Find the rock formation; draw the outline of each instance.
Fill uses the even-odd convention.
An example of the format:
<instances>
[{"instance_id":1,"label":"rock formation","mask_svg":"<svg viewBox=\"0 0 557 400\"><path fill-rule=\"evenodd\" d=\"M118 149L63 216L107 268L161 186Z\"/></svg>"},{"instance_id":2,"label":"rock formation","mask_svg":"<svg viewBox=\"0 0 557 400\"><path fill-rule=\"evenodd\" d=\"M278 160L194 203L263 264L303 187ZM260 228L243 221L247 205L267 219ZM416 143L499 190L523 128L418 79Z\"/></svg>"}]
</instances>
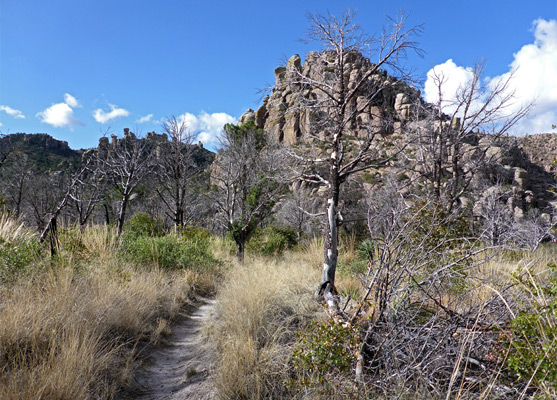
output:
<instances>
[{"instance_id":1,"label":"rock formation","mask_svg":"<svg viewBox=\"0 0 557 400\"><path fill-rule=\"evenodd\" d=\"M317 101L324 95L317 89L299 84L299 79L295 79L297 74L316 80L322 76L331 73L331 66L324 61L320 53L310 52L302 65L300 55L291 56L285 67L275 69L275 86L271 94L265 98L262 105L256 111L249 109L239 118L239 125L249 121L254 121L258 127L263 128L277 141L290 145L299 142L311 141L311 135L321 135L316 126L319 110L300 107L304 100ZM404 121L410 119L413 102L420 101L420 92L389 76L383 70L379 70L366 81L367 91L377 91L377 88L385 86L385 89L380 91L372 103L367 106L362 112L355 116L351 128L357 138L370 123L384 135L391 133ZM349 54L345 66L345 79L348 88L353 88L356 81L375 66L357 51ZM348 112L368 101L365 97L359 96L347 111Z\"/></svg>"},{"instance_id":2,"label":"rock formation","mask_svg":"<svg viewBox=\"0 0 557 400\"><path fill-rule=\"evenodd\" d=\"M481 214L482 201L496 196L517 221L524 219L526 214L534 209L544 219L557 223L556 211L557 202L550 190L555 184L557 169L554 159L557 155L557 134L534 135L518 138L510 137L492 138L477 132L471 135L466 145L464 164L473 162L479 151L484 151L488 162L484 168L478 171L470 188L470 193L463 198L462 202L470 202L476 216ZM239 120L240 125L252 120L259 127L265 129L275 141L289 145L303 146L312 143L316 136L324 138L317 124L320 112L326 112L321 108L306 107L307 103L318 102L323 94L314 88L300 84L300 76L318 81L331 72L333 63L325 57L327 53L310 52L303 63L299 55L292 56L284 67L275 68L275 86L257 110L248 109ZM349 108L348 112L362 107L369 97L365 94L378 92L373 101L352 119L349 134L357 140L369 128L383 137L385 142L396 143L397 137L407 135L413 124L422 124L420 113L433 107L424 103L419 91L388 75L382 69L371 75L362 89L362 93ZM358 52L351 52L347 57L345 66L344 83L349 88L375 66ZM373 180L380 183L385 173L403 175L395 170L401 167L394 162L387 167L373 173ZM321 192L319 188L298 185L294 189L317 195ZM440 122L444 127L460 122L447 119ZM416 148L409 144L406 151L412 151ZM449 176L453 173L449 168L445 174ZM406 174L412 167L404 170Z\"/></svg>"}]
</instances>

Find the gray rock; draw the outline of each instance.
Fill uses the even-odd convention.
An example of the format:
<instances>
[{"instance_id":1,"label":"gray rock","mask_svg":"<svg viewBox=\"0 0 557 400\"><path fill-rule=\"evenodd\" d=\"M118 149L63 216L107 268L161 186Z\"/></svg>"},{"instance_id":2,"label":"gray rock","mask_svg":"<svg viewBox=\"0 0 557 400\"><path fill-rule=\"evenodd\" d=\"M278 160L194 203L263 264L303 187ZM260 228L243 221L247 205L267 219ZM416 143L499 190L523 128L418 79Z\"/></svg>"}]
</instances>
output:
<instances>
[{"instance_id":1,"label":"gray rock","mask_svg":"<svg viewBox=\"0 0 557 400\"><path fill-rule=\"evenodd\" d=\"M239 118L238 123L239 126L243 125L250 121L256 122L255 121L255 112L253 109L249 109Z\"/></svg>"}]
</instances>

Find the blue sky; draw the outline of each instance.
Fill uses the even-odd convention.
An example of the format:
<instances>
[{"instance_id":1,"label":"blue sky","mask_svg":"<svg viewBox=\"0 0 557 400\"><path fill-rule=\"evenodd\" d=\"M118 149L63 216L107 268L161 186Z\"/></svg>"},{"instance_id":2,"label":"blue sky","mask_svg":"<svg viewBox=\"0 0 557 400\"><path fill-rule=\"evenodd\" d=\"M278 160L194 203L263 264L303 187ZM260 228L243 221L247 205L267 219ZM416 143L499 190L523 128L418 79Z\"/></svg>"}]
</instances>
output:
<instances>
[{"instance_id":1,"label":"blue sky","mask_svg":"<svg viewBox=\"0 0 557 400\"><path fill-rule=\"evenodd\" d=\"M490 78L504 75L519 64L522 74L517 77L517 94L534 96L538 103L532 117L521 125L522 133L534 133L551 130L550 121L557 119L557 0L503 1L296 1L264 2L260 1L92 0L0 0L0 130L4 133L48 133L75 148L94 147L104 132L120 134L125 127L144 134L153 130L159 132L162 119L172 115L184 117L210 148L223 123L235 121L247 108L255 108L260 104L261 91L274 82L273 71L284 59L297 52L303 57L317 47L300 43L308 27L306 11L340 13L347 7L357 10L357 20L367 33L379 33L388 16L395 16L400 10L408 15L408 26L424 24L423 34L417 39L426 55L422 58L412 55L406 63L425 84L428 71L435 67L454 72L455 79L466 79L466 68L482 58L488 61L486 72Z\"/></svg>"}]
</instances>

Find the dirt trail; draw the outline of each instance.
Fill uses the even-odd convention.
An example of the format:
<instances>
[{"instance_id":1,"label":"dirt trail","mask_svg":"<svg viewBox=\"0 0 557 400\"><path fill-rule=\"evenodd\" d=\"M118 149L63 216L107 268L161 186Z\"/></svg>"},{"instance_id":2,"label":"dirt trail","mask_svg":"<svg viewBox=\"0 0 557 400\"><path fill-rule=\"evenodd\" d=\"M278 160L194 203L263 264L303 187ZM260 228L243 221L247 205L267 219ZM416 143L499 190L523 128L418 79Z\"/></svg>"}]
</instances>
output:
<instances>
[{"instance_id":1,"label":"dirt trail","mask_svg":"<svg viewBox=\"0 0 557 400\"><path fill-rule=\"evenodd\" d=\"M205 400L216 398L214 388L209 374L214 353L212 346L203 336L202 329L210 320L215 304L215 300L205 299L193 313L175 326L167 344L153 350L147 357L147 364L136 373L132 387L127 393L122 395L121 399L157 400L162 399L168 400L197 399Z\"/></svg>"}]
</instances>

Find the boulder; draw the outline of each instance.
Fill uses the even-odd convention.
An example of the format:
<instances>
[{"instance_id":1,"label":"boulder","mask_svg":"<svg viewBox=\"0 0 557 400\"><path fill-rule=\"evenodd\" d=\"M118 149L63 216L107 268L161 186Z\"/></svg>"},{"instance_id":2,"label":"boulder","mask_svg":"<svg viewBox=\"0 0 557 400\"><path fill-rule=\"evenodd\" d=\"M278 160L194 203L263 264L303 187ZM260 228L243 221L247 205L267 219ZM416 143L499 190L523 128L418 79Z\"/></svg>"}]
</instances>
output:
<instances>
[{"instance_id":1,"label":"boulder","mask_svg":"<svg viewBox=\"0 0 557 400\"><path fill-rule=\"evenodd\" d=\"M250 121L255 122L255 117L256 115L254 110L253 109L249 109L239 118L238 123L239 126L243 125Z\"/></svg>"},{"instance_id":2,"label":"boulder","mask_svg":"<svg viewBox=\"0 0 557 400\"><path fill-rule=\"evenodd\" d=\"M398 115L400 119L404 120L408 120L410 117L412 105L412 101L410 97L405 93L397 93L395 100L394 108Z\"/></svg>"},{"instance_id":3,"label":"boulder","mask_svg":"<svg viewBox=\"0 0 557 400\"><path fill-rule=\"evenodd\" d=\"M524 169L518 167L514 169L514 183L519 189L524 190L527 188L528 184L528 172Z\"/></svg>"}]
</instances>

